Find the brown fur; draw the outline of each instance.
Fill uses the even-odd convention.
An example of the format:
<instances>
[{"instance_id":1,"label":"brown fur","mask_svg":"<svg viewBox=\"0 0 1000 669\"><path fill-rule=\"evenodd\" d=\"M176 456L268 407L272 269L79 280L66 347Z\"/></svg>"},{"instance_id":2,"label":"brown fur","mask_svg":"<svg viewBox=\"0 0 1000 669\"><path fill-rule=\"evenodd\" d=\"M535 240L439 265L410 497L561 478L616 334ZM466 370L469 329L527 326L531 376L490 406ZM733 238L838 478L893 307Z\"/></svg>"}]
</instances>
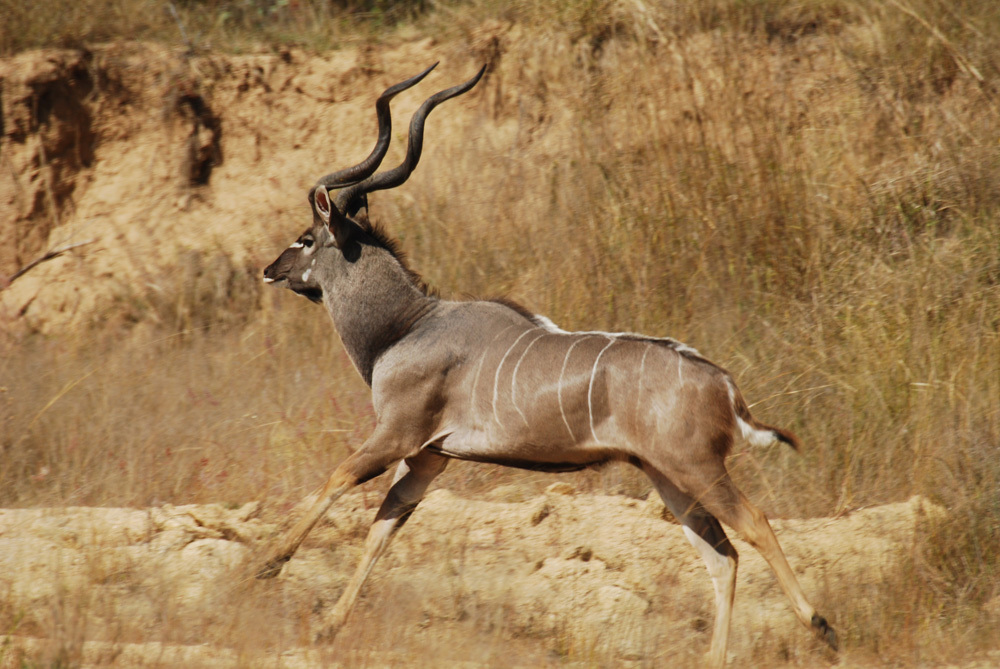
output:
<instances>
[{"instance_id":1,"label":"brown fur","mask_svg":"<svg viewBox=\"0 0 1000 669\"><path fill-rule=\"evenodd\" d=\"M265 270L265 279L305 295L322 296L348 354L371 390L378 422L368 440L339 466L307 511L281 541L258 575L263 578L275 577L330 505L346 491L397 464L393 483L370 530L361 563L327 617L323 635L331 638L344 624L373 565L450 458L550 471L571 471L623 459L644 470L707 564L716 592L716 617L708 659L715 666L725 665L738 558L719 521L730 526L758 550L769 563L799 619L836 649L836 634L808 602L763 513L740 492L726 470L725 459L732 447L738 419L798 449L798 440L790 433L756 421L728 373L675 339L597 332L570 333L549 327L546 320L506 297L458 302L435 299L420 275L409 267L396 239L368 218L367 209L348 219L350 197L342 191L336 206L313 202L314 226ZM648 363L671 368L671 374L643 376ZM424 102L440 101L475 84L473 80ZM399 184L391 172L370 184L386 187ZM361 183L356 197L376 189Z\"/></svg>"}]
</instances>

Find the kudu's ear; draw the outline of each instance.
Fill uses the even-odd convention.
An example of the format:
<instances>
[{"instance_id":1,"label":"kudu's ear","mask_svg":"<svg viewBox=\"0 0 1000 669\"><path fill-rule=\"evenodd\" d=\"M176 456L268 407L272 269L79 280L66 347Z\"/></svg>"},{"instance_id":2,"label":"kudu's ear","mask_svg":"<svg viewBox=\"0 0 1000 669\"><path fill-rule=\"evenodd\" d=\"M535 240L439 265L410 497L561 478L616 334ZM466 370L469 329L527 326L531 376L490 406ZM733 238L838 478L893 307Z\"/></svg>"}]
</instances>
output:
<instances>
[{"instance_id":1,"label":"kudu's ear","mask_svg":"<svg viewBox=\"0 0 1000 669\"><path fill-rule=\"evenodd\" d=\"M320 185L315 189L313 203L315 212L333 235L336 246L342 250L346 248L350 235L351 227L350 223L339 211L330 199L328 191L325 186Z\"/></svg>"},{"instance_id":2,"label":"kudu's ear","mask_svg":"<svg viewBox=\"0 0 1000 669\"><path fill-rule=\"evenodd\" d=\"M324 223L328 225L330 224L332 206L327 189L323 186L319 186L315 189L314 196L314 209Z\"/></svg>"}]
</instances>

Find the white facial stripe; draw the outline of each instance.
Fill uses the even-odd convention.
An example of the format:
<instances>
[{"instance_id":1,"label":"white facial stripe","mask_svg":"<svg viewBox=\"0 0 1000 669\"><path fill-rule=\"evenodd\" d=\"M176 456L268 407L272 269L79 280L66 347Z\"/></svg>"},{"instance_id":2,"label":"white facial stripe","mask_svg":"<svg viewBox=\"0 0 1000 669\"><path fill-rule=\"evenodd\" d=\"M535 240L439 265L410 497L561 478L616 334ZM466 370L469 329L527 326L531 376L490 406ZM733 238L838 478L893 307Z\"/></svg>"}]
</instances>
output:
<instances>
[{"instance_id":1,"label":"white facial stripe","mask_svg":"<svg viewBox=\"0 0 1000 669\"><path fill-rule=\"evenodd\" d=\"M593 367L588 389L588 409L592 434L594 439L597 444L601 443L596 434L594 422L592 403L592 394L594 382L599 361L605 352L609 348L617 341L613 338L609 338L610 340L606 346L602 349L596 358Z\"/></svg>"},{"instance_id":2,"label":"white facial stripe","mask_svg":"<svg viewBox=\"0 0 1000 669\"><path fill-rule=\"evenodd\" d=\"M310 266L302 275L302 280L304 281L308 281L310 276L312 272L312 268Z\"/></svg>"},{"instance_id":3,"label":"white facial stripe","mask_svg":"<svg viewBox=\"0 0 1000 669\"><path fill-rule=\"evenodd\" d=\"M303 246L305 245L300 242L296 242L287 247L290 249L297 249L305 247Z\"/></svg>"}]
</instances>

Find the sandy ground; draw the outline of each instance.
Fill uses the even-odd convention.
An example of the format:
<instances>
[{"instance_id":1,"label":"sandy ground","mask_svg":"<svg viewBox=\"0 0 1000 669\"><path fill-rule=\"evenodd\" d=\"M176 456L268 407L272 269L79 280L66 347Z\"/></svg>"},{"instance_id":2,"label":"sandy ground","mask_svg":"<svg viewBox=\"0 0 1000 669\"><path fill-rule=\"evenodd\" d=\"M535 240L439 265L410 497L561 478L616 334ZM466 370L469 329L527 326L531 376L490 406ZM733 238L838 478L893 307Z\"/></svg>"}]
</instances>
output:
<instances>
[{"instance_id":1,"label":"sandy ground","mask_svg":"<svg viewBox=\"0 0 1000 669\"><path fill-rule=\"evenodd\" d=\"M429 495L378 565L347 628L330 644L313 646L312 639L352 571L378 502L361 493L344 497L275 581L258 582L249 575L287 520L263 503L134 509L82 508L0 510L0 608L11 624L0 644L0 666L318 667L323 666L532 666L578 662L592 666L694 665L708 644L714 608L711 583L698 556L656 500L578 495L558 484L543 496L519 502L499 491L486 500L469 500L439 489ZM4 142L0 162L0 277L56 246L88 242L81 250L41 265L0 293L0 326L64 334L108 313L108 305L127 298L130 284L145 294L173 271L190 283L189 252L263 266L304 224L304 194L319 174L364 157L374 137L373 99L381 89L447 56L428 84L393 103L404 120L427 94L467 78L484 58L475 45L491 43L486 33L463 47L438 48L426 39L374 51L349 49L323 56L297 53L187 59L168 48L134 44L26 54L0 61ZM907 502L859 510L839 518L774 520L775 530L806 592L820 611L837 626L837 610L823 604L831 592L861 593L906 562L921 519L944 513L918 497ZM798 625L766 564L749 546L736 541L741 558L730 652L733 666L781 657L789 664L855 666L849 649L837 660ZM514 113L496 114L499 105L529 118L531 101L504 103L516 88L493 77L432 120L435 136L461 136L474 125L480 142L505 147L526 127ZM553 122L531 154L541 162L559 154L565 128ZM448 148L426 152L416 184L447 168ZM386 165L398 160L404 122L396 122L397 139ZM545 112L552 118L562 114L554 93ZM195 184L210 171L210 189ZM993 655L980 666L1000 665Z\"/></svg>"},{"instance_id":2,"label":"sandy ground","mask_svg":"<svg viewBox=\"0 0 1000 669\"><path fill-rule=\"evenodd\" d=\"M712 587L702 562L657 499L577 495L562 482L537 498L521 502L468 500L441 489L429 494L374 572L352 621L334 643L313 647L311 640L355 565L375 506L362 494L352 494L334 508L277 580L262 582L249 578L250 570L284 523L255 501L238 508L209 505L139 509L85 508L0 510L0 585L8 605L21 614L20 628L5 639L3 667L16 666L25 657L63 657L81 666L258 666L313 667L346 664L427 665L430 659L406 649L407 637L476 639L476 646L522 641L572 658L600 658L599 664L653 664L676 637L687 639L678 656L689 658L708 642L713 611ZM843 517L774 521L775 529L805 590L822 610L823 593L848 581L856 587L877 583L905 557L918 523L943 511L918 497L909 501L861 510ZM766 564L749 546L736 541L741 558L730 652L740 658L762 643L786 645L790 658L825 664L833 658L798 625ZM452 666L497 664L497 657L447 651L447 643L437 660ZM394 643L366 637L365 628L375 621L393 627ZM47 628L57 639L38 638Z\"/></svg>"}]
</instances>

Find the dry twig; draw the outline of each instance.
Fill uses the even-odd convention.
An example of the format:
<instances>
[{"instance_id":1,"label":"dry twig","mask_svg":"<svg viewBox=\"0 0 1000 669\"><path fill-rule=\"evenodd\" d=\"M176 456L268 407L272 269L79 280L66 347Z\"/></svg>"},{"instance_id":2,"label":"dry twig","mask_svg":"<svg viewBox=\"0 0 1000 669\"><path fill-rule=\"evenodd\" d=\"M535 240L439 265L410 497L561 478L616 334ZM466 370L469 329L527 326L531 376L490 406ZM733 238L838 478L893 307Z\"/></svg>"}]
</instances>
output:
<instances>
[{"instance_id":1,"label":"dry twig","mask_svg":"<svg viewBox=\"0 0 1000 669\"><path fill-rule=\"evenodd\" d=\"M10 286L14 281L22 276L32 269L44 262L56 258L69 251L96 242L96 238L84 241L65 245L51 249L47 252L16 271L9 277L5 279L0 279L0 290Z\"/></svg>"}]
</instances>

